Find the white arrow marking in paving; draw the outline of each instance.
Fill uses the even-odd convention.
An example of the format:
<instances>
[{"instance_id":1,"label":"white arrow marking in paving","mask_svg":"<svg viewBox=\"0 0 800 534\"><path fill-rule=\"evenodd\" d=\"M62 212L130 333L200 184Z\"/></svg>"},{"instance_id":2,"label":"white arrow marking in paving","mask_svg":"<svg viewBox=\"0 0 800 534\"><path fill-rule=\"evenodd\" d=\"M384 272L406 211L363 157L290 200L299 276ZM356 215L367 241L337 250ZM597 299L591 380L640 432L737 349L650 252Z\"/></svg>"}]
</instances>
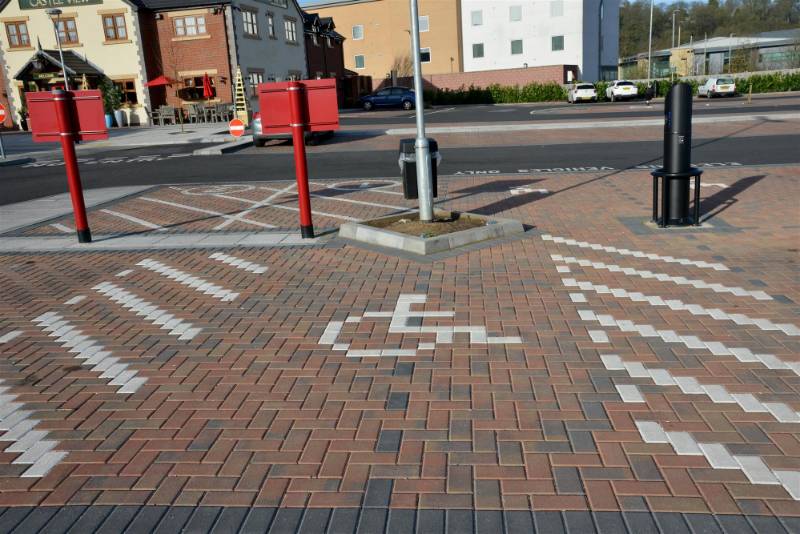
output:
<instances>
[{"instance_id":1,"label":"white arrow marking in paving","mask_svg":"<svg viewBox=\"0 0 800 534\"><path fill-rule=\"evenodd\" d=\"M518 187L510 189L509 193L514 196L523 194L534 193L545 194L549 194L549 190L545 189L536 189L528 187L522 186L523 187Z\"/></svg>"},{"instance_id":2,"label":"white arrow marking in paving","mask_svg":"<svg viewBox=\"0 0 800 534\"><path fill-rule=\"evenodd\" d=\"M233 219L233 220L265 228L276 228L276 226L235 216L229 215L219 212L173 202L149 197L138 197L143 200L179 208L189 211L192 211L216 216L228 220Z\"/></svg>"},{"instance_id":3,"label":"white arrow marking in paving","mask_svg":"<svg viewBox=\"0 0 800 534\"><path fill-rule=\"evenodd\" d=\"M147 379L143 377L138 377L135 370L129 370L127 365L114 356L99 343L76 328L60 314L53 312L47 312L32 321L36 323L60 344L69 349L69 353L74 353L77 359L83 360L82 365L93 366L90 370L101 373L100 378L112 378L108 385L121 386L116 392L126 394L135 392ZM112 368L119 371L111 374L107 371Z\"/></svg>"},{"instance_id":4,"label":"white arrow marking in paving","mask_svg":"<svg viewBox=\"0 0 800 534\"><path fill-rule=\"evenodd\" d=\"M16 330L15 331L11 331L2 336L0 336L0 344L8 343L9 342L18 337L22 334L22 331Z\"/></svg>"},{"instance_id":5,"label":"white arrow marking in paving","mask_svg":"<svg viewBox=\"0 0 800 534\"><path fill-rule=\"evenodd\" d=\"M462 326L440 327L408 326L409 318L442 317L454 317L456 312L446 311L411 311L411 304L424 304L427 299L426 295L420 294L400 294L393 312L366 312L363 316L350 316L344 321L331 321L326 327L318 342L322 345L332 345L334 351L346 351L346 356L352 357L413 356L420 350L433 350L436 344L445 343L452 343L454 333L469 333L471 344L517 344L522 343L521 337L494 337L488 336L486 328L481 326ZM397 349L351 350L349 344L336 342L344 323L359 323L364 318L390 318L389 333L409 333L413 334L430 333L436 334L436 343L419 343L417 349Z\"/></svg>"},{"instance_id":6,"label":"white arrow marking in paving","mask_svg":"<svg viewBox=\"0 0 800 534\"><path fill-rule=\"evenodd\" d=\"M577 281L573 279L561 279L565 286L574 287L576 282L579 289L587 291L594 291L599 294L610 294L618 298L627 298L635 302L646 302L653 307L664 306L676 311L688 311L693 315L711 317L716 320L725 321L732 321L739 325L753 325L764 331L781 331L790 336L800 336L800 329L795 325L786 323L776 324L766 319L751 318L743 314L733 313L729 314L719 309L708 309L696 304L687 304L677 299L669 299L665 300L658 296L651 296L636 292L632 292L619 288L610 288L604 285L596 285L590 282L582 281Z\"/></svg>"},{"instance_id":7,"label":"white arrow marking in paving","mask_svg":"<svg viewBox=\"0 0 800 534\"><path fill-rule=\"evenodd\" d=\"M264 266L239 258L218 252L210 255L209 258L214 259L221 262L243 270L257 274L263 274L269 269Z\"/></svg>"},{"instance_id":8,"label":"white arrow marking in paving","mask_svg":"<svg viewBox=\"0 0 800 534\"><path fill-rule=\"evenodd\" d=\"M51 224L51 226L60 231L64 233L72 233L75 231L74 230L63 224L59 223L55 223Z\"/></svg>"},{"instance_id":9,"label":"white arrow marking in paving","mask_svg":"<svg viewBox=\"0 0 800 534\"><path fill-rule=\"evenodd\" d=\"M144 227L158 231L166 230L161 226L139 218L116 211L105 209L98 210L99 211L118 218L129 221Z\"/></svg>"},{"instance_id":10,"label":"white arrow marking in paving","mask_svg":"<svg viewBox=\"0 0 800 534\"><path fill-rule=\"evenodd\" d=\"M673 375L668 369L646 367L640 362L625 362L616 354L601 355L601 359L606 369L625 371L631 378L649 378L658 386L676 386L686 395L706 395L713 403L728 404L737 404L747 413L769 413L778 421L784 423L800 423L800 414L784 403L759 401L754 394L730 392L724 385L714 384L702 384L694 377ZM634 385L629 385L630 390L635 388L640 398L644 398L638 387ZM628 402L624 397L623 401Z\"/></svg>"},{"instance_id":11,"label":"white arrow marking in paving","mask_svg":"<svg viewBox=\"0 0 800 534\"><path fill-rule=\"evenodd\" d=\"M706 349L716 356L732 355L739 361L745 363L757 362L772 370L781 369L790 369L800 377L800 362L785 362L771 354L755 354L748 348L730 348L719 342L705 342L694 336L682 336L671 330L657 330L653 325L638 325L628 320L618 320L609 315L596 315L592 310L578 310L581 319L587 321L597 321L603 326L614 326L625 332L636 332L643 337L659 338L668 343L680 343L691 349Z\"/></svg>"},{"instance_id":12,"label":"white arrow marking in paving","mask_svg":"<svg viewBox=\"0 0 800 534\"><path fill-rule=\"evenodd\" d=\"M732 455L724 444L711 442L698 442L688 432L666 431L657 421L635 421L637 428L643 440L647 443L670 444L677 455L689 455L704 456L713 469L734 469L742 471L752 484L780 485L784 487L793 500L800 500L800 471L778 470L770 469L760 457L748 455Z\"/></svg>"},{"instance_id":13,"label":"white arrow marking in paving","mask_svg":"<svg viewBox=\"0 0 800 534\"><path fill-rule=\"evenodd\" d=\"M648 259L654 261L661 261L669 263L675 263L683 265L690 265L701 268L712 269L719 271L728 271L729 269L724 265L720 263L710 263L703 261L698 261L681 258L675 258L671 256L662 256L655 254L608 246L554 236L547 234L542 234L542 239L546 241L551 241L557 243L603 251L632 257Z\"/></svg>"},{"instance_id":14,"label":"white arrow marking in paving","mask_svg":"<svg viewBox=\"0 0 800 534\"><path fill-rule=\"evenodd\" d=\"M663 273L656 273L646 270L639 270L601 262L597 262L558 255L550 255L554 261L562 261L569 264L576 264L583 267L590 267L596 269L622 273L629 276L638 276L647 279L653 279L664 282L670 282L679 285L688 285L700 289L710 289L717 293L727 293L742 297L750 297L760 301L774 300L771 296L763 291L755 291L747 290L741 287L731 287L716 283L709 283L703 280L688 279L682 276L673 276ZM572 279L566 279L569 283L568 287L578 287L576 282Z\"/></svg>"},{"instance_id":15,"label":"white arrow marking in paving","mask_svg":"<svg viewBox=\"0 0 800 534\"><path fill-rule=\"evenodd\" d=\"M10 463L31 466L21 474L22 478L39 478L46 474L68 454L63 451L52 451L59 442L45 439L50 432L33 429L40 421L31 417L33 412L20 409L24 403L16 402L18 395L7 393L11 388L0 378L0 396L4 399L0 411L0 430L6 431L0 437L0 442L12 442L5 449L4 453L23 453Z\"/></svg>"},{"instance_id":16,"label":"white arrow marking in paving","mask_svg":"<svg viewBox=\"0 0 800 534\"><path fill-rule=\"evenodd\" d=\"M178 318L174 315L166 311L122 288L110 282L104 282L92 288L138 315L157 325L162 329L167 330L171 335L178 336L178 340L192 340L202 329L193 327L193 325Z\"/></svg>"},{"instance_id":17,"label":"white arrow marking in paving","mask_svg":"<svg viewBox=\"0 0 800 534\"><path fill-rule=\"evenodd\" d=\"M146 259L137 263L137 265L158 273L207 295L209 295L225 302L235 300L239 295L239 293L228 290L208 281L151 259Z\"/></svg>"}]
</instances>

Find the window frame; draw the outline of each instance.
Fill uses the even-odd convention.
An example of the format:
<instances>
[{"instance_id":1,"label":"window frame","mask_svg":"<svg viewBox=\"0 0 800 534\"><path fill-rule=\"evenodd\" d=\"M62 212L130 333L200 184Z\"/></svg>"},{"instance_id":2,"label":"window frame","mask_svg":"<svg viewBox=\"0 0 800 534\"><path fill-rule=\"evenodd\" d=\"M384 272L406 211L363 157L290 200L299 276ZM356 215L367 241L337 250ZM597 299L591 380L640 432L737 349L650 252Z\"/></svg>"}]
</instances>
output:
<instances>
[{"instance_id":1,"label":"window frame","mask_svg":"<svg viewBox=\"0 0 800 534\"><path fill-rule=\"evenodd\" d=\"M358 54L354 55L354 68L357 70L361 70L365 69L366 62L365 59L366 59L364 54ZM361 58L361 66L358 66L358 58Z\"/></svg>"},{"instance_id":2,"label":"window frame","mask_svg":"<svg viewBox=\"0 0 800 534\"><path fill-rule=\"evenodd\" d=\"M264 77L265 73L260 70L248 70L246 77L246 83L248 87L248 93L251 98L258 96L258 84L264 82ZM257 81L253 81L256 76L258 79Z\"/></svg>"},{"instance_id":3,"label":"window frame","mask_svg":"<svg viewBox=\"0 0 800 534\"><path fill-rule=\"evenodd\" d=\"M80 44L79 34L78 34L76 17L72 16L70 17L65 17L57 19L56 23L58 40L62 46L76 45ZM74 33L75 39L62 40L62 32L65 37L69 37L70 33ZM69 30L69 23L72 22L73 29ZM62 31L62 23L64 28Z\"/></svg>"},{"instance_id":4,"label":"window frame","mask_svg":"<svg viewBox=\"0 0 800 534\"><path fill-rule=\"evenodd\" d=\"M284 17L284 34L285 42L291 44L298 44L297 29L297 23L296 19L289 17ZM291 28L291 39L289 28Z\"/></svg>"},{"instance_id":5,"label":"window frame","mask_svg":"<svg viewBox=\"0 0 800 534\"><path fill-rule=\"evenodd\" d=\"M482 10L473 10L470 12L471 26L475 27L476 26L481 26L483 25L483 21ZM478 18L478 22L476 24L476 13Z\"/></svg>"},{"instance_id":6,"label":"window frame","mask_svg":"<svg viewBox=\"0 0 800 534\"><path fill-rule=\"evenodd\" d=\"M267 26L267 34L268 38L273 39L277 39L275 28L275 20L274 13L270 12L266 12Z\"/></svg>"},{"instance_id":7,"label":"window frame","mask_svg":"<svg viewBox=\"0 0 800 534\"><path fill-rule=\"evenodd\" d=\"M105 13L101 15L101 18L105 42L113 42L128 41L127 24L124 11L119 13ZM124 35L120 37L120 27L117 23L117 18L122 16L122 24L121 28ZM115 37L109 37L107 31L112 29ZM112 26L107 26L106 21L111 18Z\"/></svg>"},{"instance_id":8,"label":"window frame","mask_svg":"<svg viewBox=\"0 0 800 534\"><path fill-rule=\"evenodd\" d=\"M564 13L564 0L550 0L550 17L552 18L563 17Z\"/></svg>"},{"instance_id":9,"label":"window frame","mask_svg":"<svg viewBox=\"0 0 800 534\"><path fill-rule=\"evenodd\" d=\"M510 55L522 55L524 52L524 46L523 39L512 39L510 42ZM515 43L519 43L520 47L518 52L514 52L514 45Z\"/></svg>"},{"instance_id":10,"label":"window frame","mask_svg":"<svg viewBox=\"0 0 800 534\"><path fill-rule=\"evenodd\" d=\"M429 15L421 15L419 16L418 17L419 21L418 22L419 32L422 33L430 31L430 26ZM423 30L423 26L422 22L423 18L425 21L425 27Z\"/></svg>"},{"instance_id":11,"label":"window frame","mask_svg":"<svg viewBox=\"0 0 800 534\"><path fill-rule=\"evenodd\" d=\"M509 22L521 22L522 20L522 5L510 5L509 8ZM516 10L517 8L519 16L516 20L513 16L515 8Z\"/></svg>"},{"instance_id":12,"label":"window frame","mask_svg":"<svg viewBox=\"0 0 800 534\"><path fill-rule=\"evenodd\" d=\"M125 79L112 79L112 83L116 86L120 93L123 105L134 107L139 105L138 98L138 94L136 86L136 80L132 78L127 78ZM133 92L134 99L132 102L126 99L126 95ZM126 84L132 84L134 88L130 89L126 88Z\"/></svg>"},{"instance_id":13,"label":"window frame","mask_svg":"<svg viewBox=\"0 0 800 534\"><path fill-rule=\"evenodd\" d=\"M484 43L473 43L472 46L472 58L475 59L480 59L485 57L485 47ZM475 54L476 50L476 46L480 46L480 52L481 52L479 56Z\"/></svg>"},{"instance_id":14,"label":"window frame","mask_svg":"<svg viewBox=\"0 0 800 534\"><path fill-rule=\"evenodd\" d=\"M431 63L432 59L431 47L420 47L420 63ZM428 56L428 60L426 62L423 58L423 51L427 51Z\"/></svg>"},{"instance_id":15,"label":"window frame","mask_svg":"<svg viewBox=\"0 0 800 534\"><path fill-rule=\"evenodd\" d=\"M288 0L267 0L268 4L275 5L273 6L284 8L284 9L288 8Z\"/></svg>"},{"instance_id":16,"label":"window frame","mask_svg":"<svg viewBox=\"0 0 800 534\"><path fill-rule=\"evenodd\" d=\"M365 36L364 24L356 24L358 25L353 25L351 29L352 40L356 41L359 40L363 40ZM356 28L360 28L360 37L356 37L355 35L356 31Z\"/></svg>"},{"instance_id":17,"label":"window frame","mask_svg":"<svg viewBox=\"0 0 800 534\"><path fill-rule=\"evenodd\" d=\"M208 34L206 21L204 13L199 15L187 15L175 17L172 18L173 33L176 37L185 38L183 37L192 38ZM194 19L194 25L187 25L186 22L189 19ZM186 28L194 28L194 33L189 33ZM198 24L200 20L202 20L202 24ZM201 27L203 31L199 31Z\"/></svg>"},{"instance_id":18,"label":"window frame","mask_svg":"<svg viewBox=\"0 0 800 534\"><path fill-rule=\"evenodd\" d=\"M244 35L249 38L260 38L258 24L258 11L255 9L247 7L241 7L242 19L242 26ZM251 31L248 30L248 26L250 26ZM250 20L247 19L249 15Z\"/></svg>"},{"instance_id":19,"label":"window frame","mask_svg":"<svg viewBox=\"0 0 800 534\"><path fill-rule=\"evenodd\" d=\"M552 35L551 38L551 52L564 51L565 47L565 42L564 35ZM560 48L556 48L556 39L560 39Z\"/></svg>"},{"instance_id":20,"label":"window frame","mask_svg":"<svg viewBox=\"0 0 800 534\"><path fill-rule=\"evenodd\" d=\"M30 40L30 34L27 25L27 21L13 21L5 22L6 35L9 43L9 49L27 49L32 47ZM16 32L15 37L17 41L16 45L12 44L12 37L9 28L13 26ZM21 37L23 33L19 31L21 27L25 29L24 34L25 43L23 43Z\"/></svg>"}]
</instances>

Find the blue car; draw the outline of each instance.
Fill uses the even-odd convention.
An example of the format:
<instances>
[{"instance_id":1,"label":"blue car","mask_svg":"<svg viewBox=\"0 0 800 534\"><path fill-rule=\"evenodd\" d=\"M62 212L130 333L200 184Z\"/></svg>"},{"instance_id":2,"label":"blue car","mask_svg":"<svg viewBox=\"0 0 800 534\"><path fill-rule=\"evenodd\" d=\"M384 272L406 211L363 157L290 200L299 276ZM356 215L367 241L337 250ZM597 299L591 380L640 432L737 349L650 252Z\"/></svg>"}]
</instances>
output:
<instances>
[{"instance_id":1,"label":"blue car","mask_svg":"<svg viewBox=\"0 0 800 534\"><path fill-rule=\"evenodd\" d=\"M388 87L379 90L371 94L361 97L360 101L364 110L369 111L377 107L401 107L402 109L409 110L413 109L415 104L415 94L413 90L402 87Z\"/></svg>"}]
</instances>

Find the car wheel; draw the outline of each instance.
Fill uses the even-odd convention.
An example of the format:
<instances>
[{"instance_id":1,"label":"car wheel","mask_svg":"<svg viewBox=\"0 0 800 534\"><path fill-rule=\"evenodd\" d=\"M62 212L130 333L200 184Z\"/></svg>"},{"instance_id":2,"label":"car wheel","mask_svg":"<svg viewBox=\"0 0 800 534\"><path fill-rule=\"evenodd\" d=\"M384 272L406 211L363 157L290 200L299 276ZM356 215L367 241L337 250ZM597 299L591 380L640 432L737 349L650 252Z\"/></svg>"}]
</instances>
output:
<instances>
[{"instance_id":1,"label":"car wheel","mask_svg":"<svg viewBox=\"0 0 800 534\"><path fill-rule=\"evenodd\" d=\"M253 144L254 142L254 146L261 148L265 147L267 142L267 140L263 139L254 139Z\"/></svg>"},{"instance_id":2,"label":"car wheel","mask_svg":"<svg viewBox=\"0 0 800 534\"><path fill-rule=\"evenodd\" d=\"M366 111L370 111L374 108L374 104L371 102L367 101L363 103L363 109Z\"/></svg>"},{"instance_id":3,"label":"car wheel","mask_svg":"<svg viewBox=\"0 0 800 534\"><path fill-rule=\"evenodd\" d=\"M414 106L412 102L407 100L402 102L402 108L405 110L409 110L413 109Z\"/></svg>"},{"instance_id":4,"label":"car wheel","mask_svg":"<svg viewBox=\"0 0 800 534\"><path fill-rule=\"evenodd\" d=\"M616 100L615 94L612 93L610 99L611 102L615 102Z\"/></svg>"}]
</instances>

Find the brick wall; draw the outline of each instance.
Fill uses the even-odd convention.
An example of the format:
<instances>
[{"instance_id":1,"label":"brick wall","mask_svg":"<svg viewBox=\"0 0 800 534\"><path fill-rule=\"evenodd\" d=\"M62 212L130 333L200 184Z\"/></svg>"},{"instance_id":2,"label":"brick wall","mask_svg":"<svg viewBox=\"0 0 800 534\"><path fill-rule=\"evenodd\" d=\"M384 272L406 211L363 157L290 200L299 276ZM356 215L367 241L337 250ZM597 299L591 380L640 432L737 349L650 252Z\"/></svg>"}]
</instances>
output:
<instances>
[{"instance_id":1,"label":"brick wall","mask_svg":"<svg viewBox=\"0 0 800 534\"><path fill-rule=\"evenodd\" d=\"M324 35L318 38L319 45L314 45L311 34L305 32L305 37L308 77L312 79L316 78L317 73L322 73L322 77L331 77L337 79L337 84L338 102L340 107L344 106L345 96L344 80L345 72L343 50L342 42L335 39L330 40L332 47L328 49Z\"/></svg>"},{"instance_id":2,"label":"brick wall","mask_svg":"<svg viewBox=\"0 0 800 534\"><path fill-rule=\"evenodd\" d=\"M183 88L181 72L190 71L196 73L190 76L202 76L206 71L213 80L218 101L225 103L232 102L232 87L234 82L232 78L226 34L224 13L214 14L209 10L204 14L208 38L192 39L188 40L176 38L173 27L173 18L169 15L178 15L180 11L160 13L161 19L151 12L141 12L140 23L143 42L149 44L145 48L146 71L148 80L163 74L169 78L177 80L179 84L160 88L150 88L151 102L154 108L164 104L179 106L185 101L175 93Z\"/></svg>"},{"instance_id":3,"label":"brick wall","mask_svg":"<svg viewBox=\"0 0 800 534\"><path fill-rule=\"evenodd\" d=\"M452 89L467 88L471 86L478 88L484 88L494 84L509 86L522 86L532 83L544 83L553 82L561 84L567 83L567 71L573 71L574 79L577 79L578 66L564 65L547 66L483 71L423 75L425 89ZM402 77L398 79L398 85L409 87L413 87L413 77ZM387 79L381 82L381 87L391 85L391 80Z\"/></svg>"}]
</instances>

